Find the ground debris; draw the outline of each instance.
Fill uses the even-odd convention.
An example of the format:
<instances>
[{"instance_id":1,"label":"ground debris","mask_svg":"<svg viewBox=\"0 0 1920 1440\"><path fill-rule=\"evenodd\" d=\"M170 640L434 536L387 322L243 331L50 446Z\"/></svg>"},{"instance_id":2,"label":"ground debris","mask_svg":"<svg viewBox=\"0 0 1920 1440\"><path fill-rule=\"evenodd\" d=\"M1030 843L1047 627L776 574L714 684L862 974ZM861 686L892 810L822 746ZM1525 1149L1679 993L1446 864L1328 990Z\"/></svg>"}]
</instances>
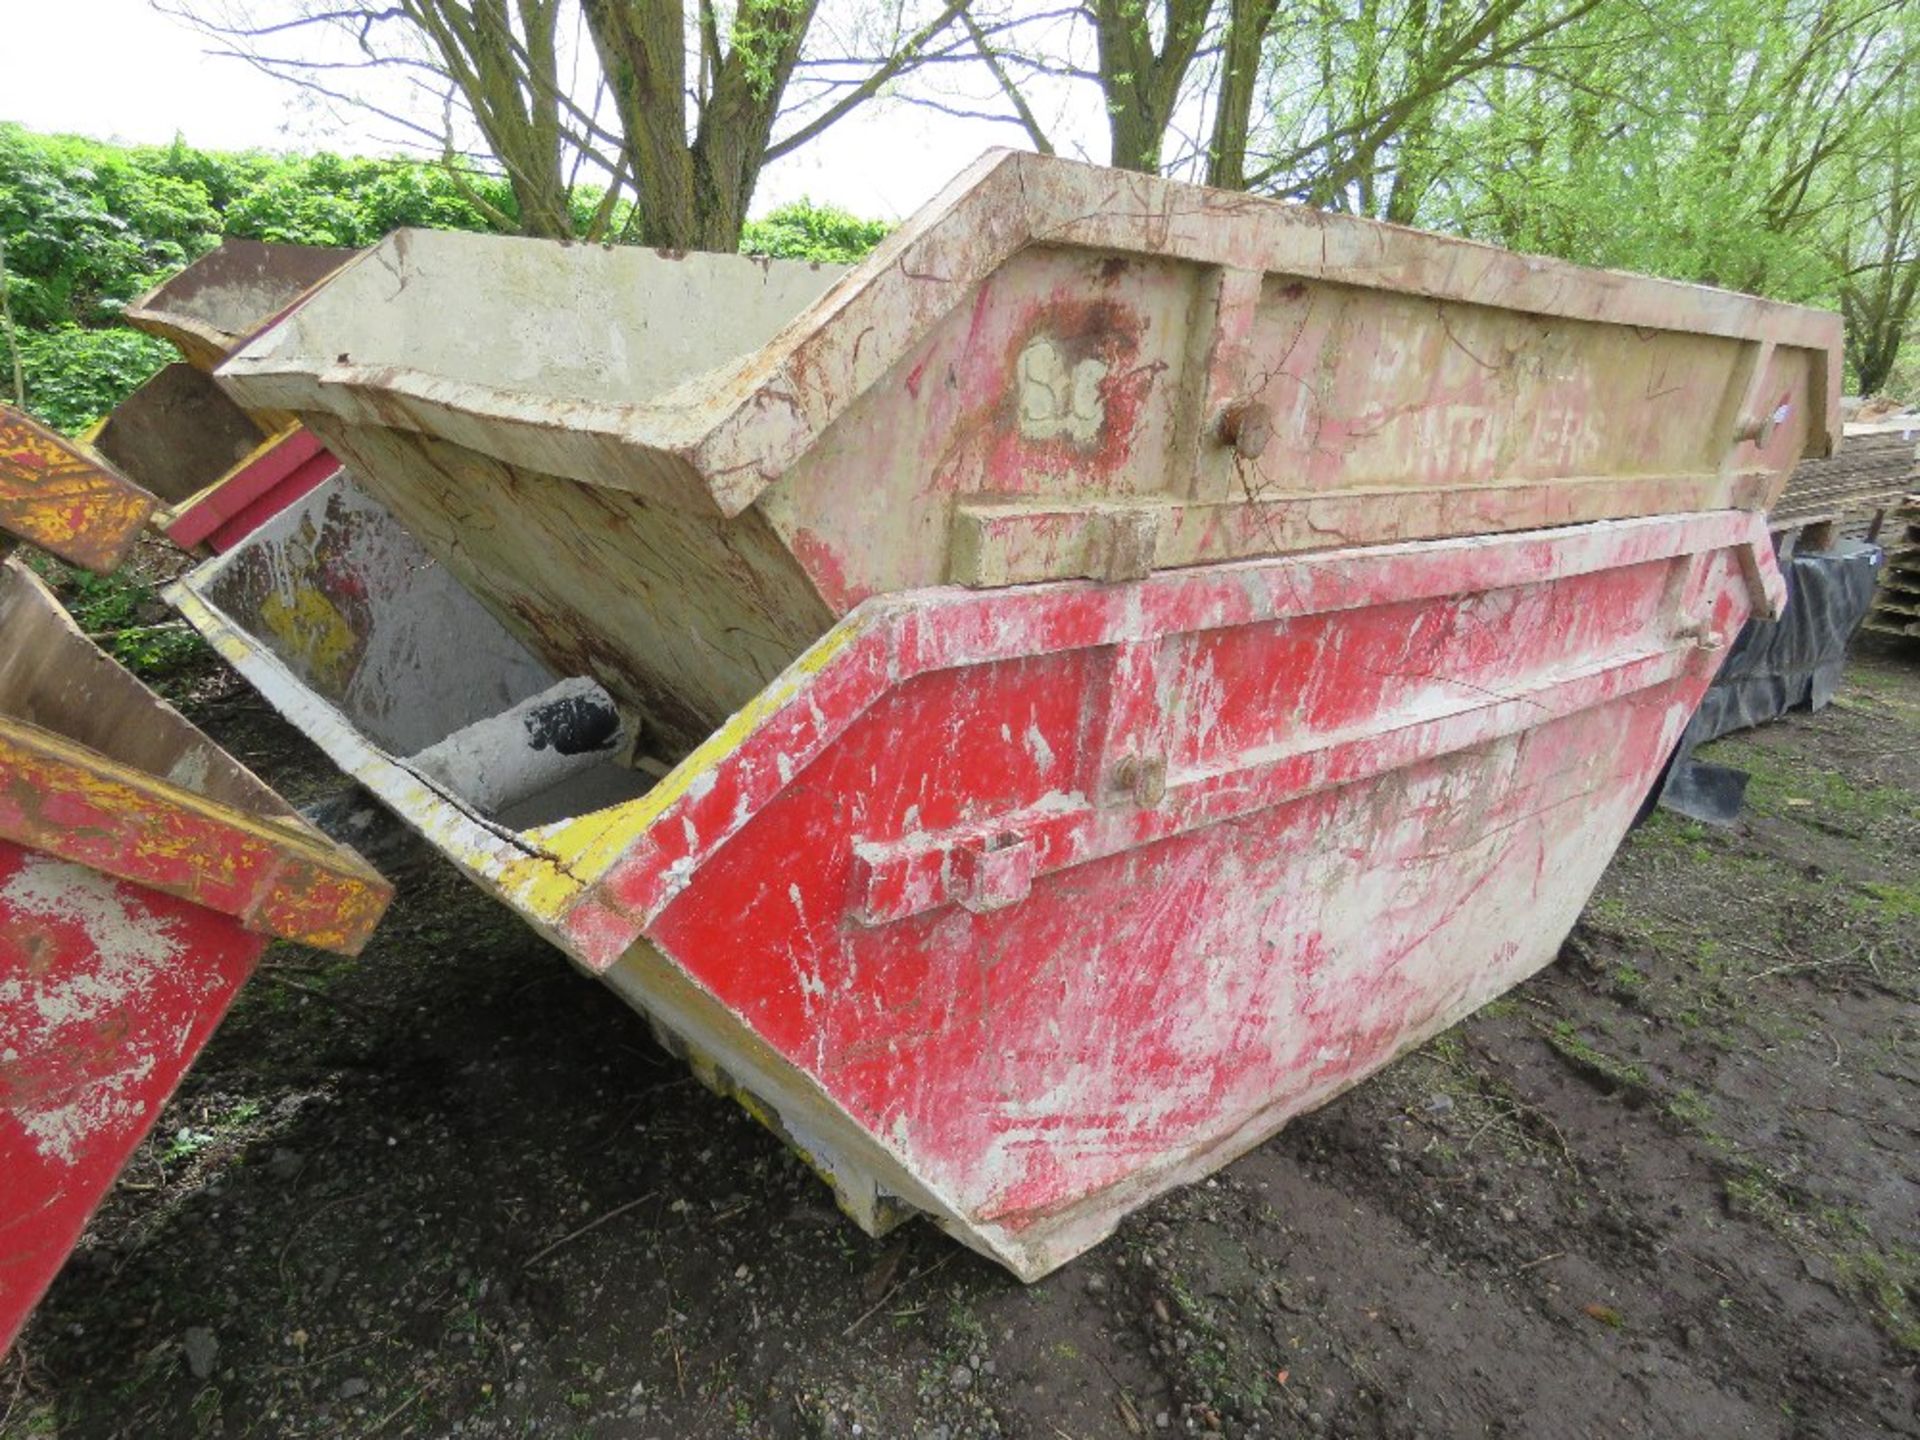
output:
<instances>
[{"instance_id":1,"label":"ground debris","mask_svg":"<svg viewBox=\"0 0 1920 1440\"><path fill-rule=\"evenodd\" d=\"M1920 1349L1910 1205L1920 1166L1910 1139L1920 955L1920 667L1874 653L1854 665L1841 707L1721 742L1711 758L1750 770L1750 814L1724 832L1657 814L1626 844L1557 965L1198 1185L1132 1215L1101 1249L1028 1288L919 1221L872 1241L839 1216L820 1181L741 1111L690 1082L635 1017L430 854L419 857L385 926L359 962L275 950L303 986L250 985L0 1372L0 1435L84 1437L433 1435L754 1437L1057 1437L1527 1434L1543 1414L1565 1433L1920 1435L1911 1370ZM193 716L298 802L338 787L318 753L228 686ZM219 1141L168 1158L182 1127Z\"/></svg>"}]
</instances>

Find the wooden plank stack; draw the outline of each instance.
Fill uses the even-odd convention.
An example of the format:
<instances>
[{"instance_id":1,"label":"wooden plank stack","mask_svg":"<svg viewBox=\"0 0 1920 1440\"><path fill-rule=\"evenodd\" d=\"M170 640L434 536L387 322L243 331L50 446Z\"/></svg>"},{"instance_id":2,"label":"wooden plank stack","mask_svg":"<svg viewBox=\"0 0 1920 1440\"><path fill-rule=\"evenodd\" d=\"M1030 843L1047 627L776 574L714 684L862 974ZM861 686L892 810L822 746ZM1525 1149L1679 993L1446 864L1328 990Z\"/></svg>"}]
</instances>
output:
<instances>
[{"instance_id":1,"label":"wooden plank stack","mask_svg":"<svg viewBox=\"0 0 1920 1440\"><path fill-rule=\"evenodd\" d=\"M1880 537L1888 558L1873 608L1864 628L1880 633L1912 638L1920 636L1920 494L1910 494L1889 512Z\"/></svg>"},{"instance_id":2,"label":"wooden plank stack","mask_svg":"<svg viewBox=\"0 0 1920 1440\"><path fill-rule=\"evenodd\" d=\"M1884 510L1899 503L1909 493L1919 488L1920 415L1909 414L1846 424L1842 443L1831 458L1803 461L1793 470L1780 497L1770 512L1771 527L1777 531L1834 523Z\"/></svg>"}]
</instances>

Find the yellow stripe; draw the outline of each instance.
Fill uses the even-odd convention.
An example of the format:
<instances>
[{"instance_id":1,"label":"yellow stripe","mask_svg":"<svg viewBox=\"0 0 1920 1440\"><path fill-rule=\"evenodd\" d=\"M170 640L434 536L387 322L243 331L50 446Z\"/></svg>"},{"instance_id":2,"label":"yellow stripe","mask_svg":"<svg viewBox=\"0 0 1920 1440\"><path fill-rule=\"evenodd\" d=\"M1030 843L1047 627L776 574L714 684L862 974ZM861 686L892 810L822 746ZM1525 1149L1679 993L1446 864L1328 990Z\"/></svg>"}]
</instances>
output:
<instances>
[{"instance_id":1,"label":"yellow stripe","mask_svg":"<svg viewBox=\"0 0 1920 1440\"><path fill-rule=\"evenodd\" d=\"M561 869L536 872L535 862L511 868L522 873L514 878L525 904L542 916L555 917L585 887L597 882L648 828L702 778L711 774L767 719L786 705L867 627L863 620L850 616L822 637L776 680L733 715L646 795L623 804L525 832L526 839L554 857Z\"/></svg>"}]
</instances>

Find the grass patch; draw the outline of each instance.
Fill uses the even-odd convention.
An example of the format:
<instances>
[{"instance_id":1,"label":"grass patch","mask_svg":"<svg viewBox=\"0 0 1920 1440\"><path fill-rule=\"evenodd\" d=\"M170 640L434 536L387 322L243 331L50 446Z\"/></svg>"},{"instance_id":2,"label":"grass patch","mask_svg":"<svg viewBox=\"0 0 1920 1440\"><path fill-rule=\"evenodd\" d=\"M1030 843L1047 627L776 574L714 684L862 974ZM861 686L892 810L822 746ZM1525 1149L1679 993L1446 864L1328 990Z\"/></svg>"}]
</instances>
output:
<instances>
[{"instance_id":1,"label":"grass patch","mask_svg":"<svg viewBox=\"0 0 1920 1440\"><path fill-rule=\"evenodd\" d=\"M1920 882L1875 882L1867 882L1862 888L1878 903L1876 908L1882 918L1892 922L1920 920Z\"/></svg>"},{"instance_id":2,"label":"grass patch","mask_svg":"<svg viewBox=\"0 0 1920 1440\"><path fill-rule=\"evenodd\" d=\"M1745 803L1757 813L1855 829L1867 829L1920 818L1920 807L1910 793L1897 787L1856 784L1837 772L1800 765L1776 748L1744 735L1719 740L1709 749L1714 762L1734 765L1750 774Z\"/></svg>"},{"instance_id":3,"label":"grass patch","mask_svg":"<svg viewBox=\"0 0 1920 1440\"><path fill-rule=\"evenodd\" d=\"M1572 1022L1561 1020L1543 1032L1548 1044L1576 1071L1610 1089L1644 1095L1650 1091L1650 1081L1641 1065L1623 1061L1603 1051L1582 1036Z\"/></svg>"},{"instance_id":4,"label":"grass patch","mask_svg":"<svg viewBox=\"0 0 1920 1440\"><path fill-rule=\"evenodd\" d=\"M151 583L126 570L101 577L63 564L38 552L29 551L31 566L52 589L77 626L107 654L166 697L177 698L215 661L214 652L190 626L172 613Z\"/></svg>"},{"instance_id":5,"label":"grass patch","mask_svg":"<svg viewBox=\"0 0 1920 1440\"><path fill-rule=\"evenodd\" d=\"M1758 1167L1747 1166L1723 1182L1730 1210L1766 1225L1794 1245L1822 1256L1832 1268L1834 1285L1866 1308L1873 1320L1894 1343L1910 1353L1920 1354L1920 1252L1902 1243L1881 1247L1856 1212L1841 1206L1817 1206Z\"/></svg>"}]
</instances>

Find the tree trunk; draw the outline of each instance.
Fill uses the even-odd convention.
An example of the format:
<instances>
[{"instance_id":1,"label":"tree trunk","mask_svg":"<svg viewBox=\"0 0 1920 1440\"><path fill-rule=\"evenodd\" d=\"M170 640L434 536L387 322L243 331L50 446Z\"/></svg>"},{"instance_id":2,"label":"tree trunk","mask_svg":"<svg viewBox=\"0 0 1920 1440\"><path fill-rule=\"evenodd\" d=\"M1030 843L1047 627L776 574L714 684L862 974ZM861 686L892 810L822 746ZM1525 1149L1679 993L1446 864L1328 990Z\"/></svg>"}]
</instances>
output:
<instances>
[{"instance_id":1,"label":"tree trunk","mask_svg":"<svg viewBox=\"0 0 1920 1440\"><path fill-rule=\"evenodd\" d=\"M1220 188L1239 190L1246 187L1246 151L1265 38L1277 10L1279 0L1229 0L1227 28L1222 40L1221 75L1214 116L1206 182Z\"/></svg>"},{"instance_id":2,"label":"tree trunk","mask_svg":"<svg viewBox=\"0 0 1920 1440\"><path fill-rule=\"evenodd\" d=\"M1204 32L1214 0L1165 0L1165 39L1159 52L1154 51L1147 0L1094 0L1092 11L1095 27L1099 72L1112 142L1110 163L1117 168L1156 174L1160 170L1165 136L1181 91Z\"/></svg>"},{"instance_id":3,"label":"tree trunk","mask_svg":"<svg viewBox=\"0 0 1920 1440\"><path fill-rule=\"evenodd\" d=\"M640 241L664 248L736 251L780 105L815 10L814 0L739 0L723 53L714 10L702 8L702 69L697 132L688 138L685 12L678 0L583 0L584 12L612 90L634 172Z\"/></svg>"},{"instance_id":4,"label":"tree trunk","mask_svg":"<svg viewBox=\"0 0 1920 1440\"><path fill-rule=\"evenodd\" d=\"M583 12L611 91L632 165L641 242L677 250L698 247L693 160L685 129L685 18L679 0L582 0Z\"/></svg>"},{"instance_id":5,"label":"tree trunk","mask_svg":"<svg viewBox=\"0 0 1920 1440\"><path fill-rule=\"evenodd\" d=\"M572 238L573 226L563 171L555 33L558 11L556 0L518 0L524 44L516 37L506 0L408 0L403 11L433 45L447 74L465 97L490 151L501 164L515 201L517 226L523 233L549 238Z\"/></svg>"},{"instance_id":6,"label":"tree trunk","mask_svg":"<svg viewBox=\"0 0 1920 1440\"><path fill-rule=\"evenodd\" d=\"M695 193L694 248L737 251L780 105L815 11L815 0L739 0L729 50L719 66L710 99L702 109L692 148Z\"/></svg>"}]
</instances>

